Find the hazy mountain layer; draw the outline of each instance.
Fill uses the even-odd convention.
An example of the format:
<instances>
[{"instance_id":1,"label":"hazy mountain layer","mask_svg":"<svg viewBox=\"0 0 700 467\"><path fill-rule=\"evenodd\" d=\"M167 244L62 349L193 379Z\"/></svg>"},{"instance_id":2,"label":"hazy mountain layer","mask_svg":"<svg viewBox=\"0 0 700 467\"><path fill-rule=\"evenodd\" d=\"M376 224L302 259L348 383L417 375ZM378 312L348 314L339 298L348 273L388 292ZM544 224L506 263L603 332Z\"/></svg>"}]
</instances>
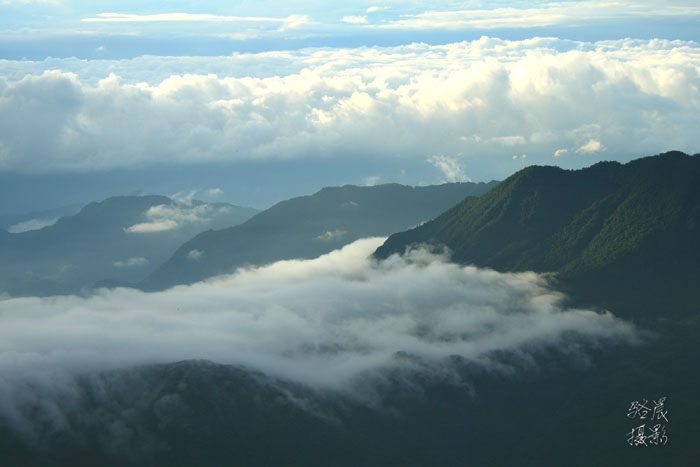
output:
<instances>
[{"instance_id":1,"label":"hazy mountain layer","mask_svg":"<svg viewBox=\"0 0 700 467\"><path fill-rule=\"evenodd\" d=\"M109 198L103 202L89 204L74 215L61 218L53 225L20 233L0 233L0 254L3 260L0 266L0 291L16 295L39 295L74 292L89 287L101 279L111 279L123 281L138 281L144 277L186 240L202 230L235 225L246 220L258 211L252 209L220 203L207 203L191 200L176 201L163 196L127 196Z\"/></svg>"},{"instance_id":2,"label":"hazy mountain layer","mask_svg":"<svg viewBox=\"0 0 700 467\"><path fill-rule=\"evenodd\" d=\"M147 290L162 289L174 285L191 283L220 274L232 272L237 266L258 265L285 259L313 258L364 237L387 235L431 219L446 209L468 196L479 196L495 186L496 182L484 183L459 183L422 187L411 187L394 184L367 187L349 186L325 188L313 195L300 197L281 202L240 225L223 230L203 232L180 247L171 258L140 285Z\"/></svg>"}]
</instances>

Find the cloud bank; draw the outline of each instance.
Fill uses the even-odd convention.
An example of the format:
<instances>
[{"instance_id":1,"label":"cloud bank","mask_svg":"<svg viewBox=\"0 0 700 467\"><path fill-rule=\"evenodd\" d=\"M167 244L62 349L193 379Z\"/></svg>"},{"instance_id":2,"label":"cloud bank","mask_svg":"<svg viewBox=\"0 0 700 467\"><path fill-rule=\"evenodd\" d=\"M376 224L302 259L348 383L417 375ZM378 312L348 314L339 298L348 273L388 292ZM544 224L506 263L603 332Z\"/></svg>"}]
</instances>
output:
<instances>
[{"instance_id":1,"label":"cloud bank","mask_svg":"<svg viewBox=\"0 0 700 467\"><path fill-rule=\"evenodd\" d=\"M245 269L213 280L151 294L129 289L104 290L92 297L10 298L0 302L0 416L12 417L11 411L26 386L51 389L56 381L70 381L73 375L153 363L166 363L189 359L207 359L218 363L246 365L272 376L318 388L343 390L359 378L399 368L436 368L455 355L495 370L490 356L496 351L524 355L534 350L551 348L577 353L588 343L636 341L634 327L610 315L561 307L562 295L549 289L544 278L534 273L506 274L448 263L445 258L418 249L405 258L393 257L380 263L367 258L384 239L362 239L318 259L284 261L258 268Z\"/></svg>"},{"instance_id":2,"label":"cloud bank","mask_svg":"<svg viewBox=\"0 0 700 467\"><path fill-rule=\"evenodd\" d=\"M0 121L0 170L31 172L93 170L150 165L306 158L347 158L359 154L369 157L426 159L434 153L511 171L508 161L513 154L528 153L535 163L552 163L555 150L568 149L556 161L581 159L581 167L593 161L584 158L603 148L614 157L645 155L673 148L693 152L700 150L700 137L694 129L700 127L700 45L688 41L625 41L582 43L543 38L519 41L484 38L476 41L439 46L418 44L391 48L327 49L235 55L223 58L152 58L121 62L93 61L2 62L6 78L0 78L0 112L16 117ZM176 73L195 69L212 71L210 75Z\"/></svg>"}]
</instances>

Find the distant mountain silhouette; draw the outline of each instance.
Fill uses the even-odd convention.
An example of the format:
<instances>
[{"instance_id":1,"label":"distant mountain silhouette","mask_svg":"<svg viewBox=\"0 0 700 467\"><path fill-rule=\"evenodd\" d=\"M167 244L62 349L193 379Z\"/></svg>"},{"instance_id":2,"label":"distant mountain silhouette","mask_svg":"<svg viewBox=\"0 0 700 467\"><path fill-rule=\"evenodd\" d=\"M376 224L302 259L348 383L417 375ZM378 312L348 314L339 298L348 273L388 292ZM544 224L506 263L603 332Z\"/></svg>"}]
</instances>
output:
<instances>
[{"instance_id":1,"label":"distant mountain silhouette","mask_svg":"<svg viewBox=\"0 0 700 467\"><path fill-rule=\"evenodd\" d=\"M677 152L635 160L624 165L614 162L602 162L582 170L569 171L554 167L530 167L517 172L480 198L468 198L429 223L391 236L374 254L382 259L393 253L403 253L408 247L422 243L449 247L454 261L506 271L556 272L558 282L581 303L607 307L622 316L640 319L659 315L680 317L697 314L700 304L700 196L700 157Z\"/></svg>"},{"instance_id":2,"label":"distant mountain silhouette","mask_svg":"<svg viewBox=\"0 0 700 467\"><path fill-rule=\"evenodd\" d=\"M203 232L180 247L171 258L139 285L146 290L157 290L180 284L187 284L220 274L232 272L237 266L260 265L280 260L298 258L314 258L363 237L387 235L431 219L467 196L479 196L495 186L496 182L484 183L456 183L422 187L413 187L391 184L368 187L350 186L325 188L313 195L294 198L277 204L240 225L223 230Z\"/></svg>"},{"instance_id":3,"label":"distant mountain silhouette","mask_svg":"<svg viewBox=\"0 0 700 467\"><path fill-rule=\"evenodd\" d=\"M13 234L0 231L0 291L15 295L43 295L75 292L92 286L96 281L107 278L122 281L139 281L170 255L183 242L202 230L230 226L244 221L256 213L255 209L219 203L211 204L195 201L175 201L165 196L125 196L109 198L99 203L90 203L74 215L61 218L54 224L40 229Z\"/></svg>"}]
</instances>

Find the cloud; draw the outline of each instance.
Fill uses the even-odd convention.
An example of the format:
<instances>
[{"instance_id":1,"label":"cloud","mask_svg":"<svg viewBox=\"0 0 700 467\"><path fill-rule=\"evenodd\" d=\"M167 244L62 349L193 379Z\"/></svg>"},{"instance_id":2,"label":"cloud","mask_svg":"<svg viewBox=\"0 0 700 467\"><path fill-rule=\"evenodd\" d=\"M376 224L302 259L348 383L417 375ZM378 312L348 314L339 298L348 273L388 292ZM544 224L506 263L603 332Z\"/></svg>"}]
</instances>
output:
<instances>
[{"instance_id":1,"label":"cloud","mask_svg":"<svg viewBox=\"0 0 700 467\"><path fill-rule=\"evenodd\" d=\"M382 177L378 176L368 176L363 179L363 185L366 186L374 186L378 184Z\"/></svg>"},{"instance_id":2,"label":"cloud","mask_svg":"<svg viewBox=\"0 0 700 467\"><path fill-rule=\"evenodd\" d=\"M347 231L341 230L335 230L333 231L327 231L322 234L315 237L313 237L317 240L329 242L332 241L336 241L344 237L347 233Z\"/></svg>"},{"instance_id":3,"label":"cloud","mask_svg":"<svg viewBox=\"0 0 700 467\"><path fill-rule=\"evenodd\" d=\"M115 261L112 263L115 267L122 268L140 267L144 266L148 263L148 259L143 257L132 257L125 261Z\"/></svg>"},{"instance_id":4,"label":"cloud","mask_svg":"<svg viewBox=\"0 0 700 467\"><path fill-rule=\"evenodd\" d=\"M342 22L350 24L367 24L368 20L366 16L344 16L341 20Z\"/></svg>"},{"instance_id":5,"label":"cloud","mask_svg":"<svg viewBox=\"0 0 700 467\"><path fill-rule=\"evenodd\" d=\"M145 293L131 289L103 290L91 297L7 298L0 301L0 420L26 435L35 432L53 435L69 430L84 407L94 408L93 400L87 401L79 383L98 374L109 377L110 371L142 365L204 359L223 364L241 365L283 380L361 400L388 375L404 372L407 382L440 376L458 384L469 383L451 364L457 355L469 363L494 372L513 372L518 368L498 357L508 356L511 361L528 360L528 367L536 367L540 353L554 351L573 361L585 361L591 346L636 343L635 327L610 315L563 307L564 296L550 289L544 277L533 273L506 274L448 263L444 257L416 249L404 258L395 256L378 263L368 257L384 239L363 239L317 259L284 261L258 268L241 269L234 274L157 293Z\"/></svg>"},{"instance_id":6,"label":"cloud","mask_svg":"<svg viewBox=\"0 0 700 467\"><path fill-rule=\"evenodd\" d=\"M106 12L97 14L96 17L80 19L84 22L256 22L285 23L289 21L298 21L298 16L290 16L285 18L263 17L227 16L223 15L180 13L168 13L145 15Z\"/></svg>"},{"instance_id":7,"label":"cloud","mask_svg":"<svg viewBox=\"0 0 700 467\"><path fill-rule=\"evenodd\" d=\"M213 198L219 197L224 194L223 190L219 188L215 188L207 190L206 195Z\"/></svg>"},{"instance_id":8,"label":"cloud","mask_svg":"<svg viewBox=\"0 0 700 467\"><path fill-rule=\"evenodd\" d=\"M7 230L10 233L20 233L34 230L38 230L44 227L54 225L58 221L59 217L54 217L50 218L31 219L26 221L20 222L9 227Z\"/></svg>"},{"instance_id":9,"label":"cloud","mask_svg":"<svg viewBox=\"0 0 700 467\"><path fill-rule=\"evenodd\" d=\"M468 182L472 180L464 173L460 163L456 158L442 155L434 155L427 159L428 162L440 170L446 176L442 183L449 182Z\"/></svg>"},{"instance_id":10,"label":"cloud","mask_svg":"<svg viewBox=\"0 0 700 467\"><path fill-rule=\"evenodd\" d=\"M186 254L186 258L190 260L197 261L203 257L204 257L205 253L204 252L200 250L195 249L190 251Z\"/></svg>"},{"instance_id":11,"label":"cloud","mask_svg":"<svg viewBox=\"0 0 700 467\"><path fill-rule=\"evenodd\" d=\"M129 227L124 229L127 233L155 233L167 231L172 230L178 227L179 225L176 221L170 220L163 220L157 221L135 224Z\"/></svg>"},{"instance_id":12,"label":"cloud","mask_svg":"<svg viewBox=\"0 0 700 467\"><path fill-rule=\"evenodd\" d=\"M579 147L574 151L577 153L588 154L592 154L606 150L605 147L597 140L592 139L587 142Z\"/></svg>"},{"instance_id":13,"label":"cloud","mask_svg":"<svg viewBox=\"0 0 700 467\"><path fill-rule=\"evenodd\" d=\"M382 10L386 10L390 8L391 7L381 6L371 6L366 9L367 14L368 13L374 13Z\"/></svg>"},{"instance_id":14,"label":"cloud","mask_svg":"<svg viewBox=\"0 0 700 467\"><path fill-rule=\"evenodd\" d=\"M506 274L453 264L424 250L416 250L404 258L395 256L377 263L368 256L384 239L363 239L317 259L284 261L258 268L246 269L205 282L151 294L129 289L104 290L92 297L13 298L0 301L0 368L2 391L20 390L26 378L113 369L142 364L197 359L248 366L274 376L316 387L341 389L360 375L409 364L396 359L398 351L418 358L427 365L440 365L453 354L486 366L490 352L524 352L536 348L570 348L576 342L635 341L634 327L610 315L563 307L563 295L551 290L543 277L533 273Z\"/></svg>"},{"instance_id":15,"label":"cloud","mask_svg":"<svg viewBox=\"0 0 700 467\"><path fill-rule=\"evenodd\" d=\"M150 233L161 232L175 229L185 224L193 224L209 222L212 218L224 214L230 210L230 206L217 206L213 204L194 202L193 198L197 191L195 190L184 196L179 193L174 195L173 194L174 202L170 204L162 204L150 207L145 211L144 216L150 221L136 224L123 229L129 233ZM217 196L224 191L215 189L213 196Z\"/></svg>"},{"instance_id":16,"label":"cloud","mask_svg":"<svg viewBox=\"0 0 700 467\"><path fill-rule=\"evenodd\" d=\"M516 144L536 162L551 163L551 155L559 148L576 148L589 140L604 141L607 152L621 158L651 154L674 148L692 153L700 150L700 116L696 110L700 105L700 45L691 42L626 40L591 43L540 38L512 42L485 37L475 41L436 46L421 44L384 48L326 49L234 55L230 57L157 58L111 61L48 60L42 63L2 61L4 79L0 77L0 112L17 117L0 121L0 170L30 172L83 171L138 167L159 164L194 164L304 158L351 158L357 155L395 160L423 160L430 154L464 154L462 159L473 167L500 167L496 156L509 156L508 144ZM47 67L64 70L42 71Z\"/></svg>"},{"instance_id":17,"label":"cloud","mask_svg":"<svg viewBox=\"0 0 700 467\"><path fill-rule=\"evenodd\" d=\"M568 153L568 149L557 149L554 153L554 157L559 157Z\"/></svg>"},{"instance_id":18,"label":"cloud","mask_svg":"<svg viewBox=\"0 0 700 467\"><path fill-rule=\"evenodd\" d=\"M700 9L696 6L660 5L656 3L647 5L636 2L622 1L612 2L597 0L590 1L564 2L547 2L539 5L524 7L512 6L500 8L484 9L441 10L427 11L417 14L405 14L399 19L394 19L375 27L387 29L426 30L440 29L445 30L513 28L528 28L561 25L578 25L588 22L614 19L675 17L700 15Z\"/></svg>"}]
</instances>

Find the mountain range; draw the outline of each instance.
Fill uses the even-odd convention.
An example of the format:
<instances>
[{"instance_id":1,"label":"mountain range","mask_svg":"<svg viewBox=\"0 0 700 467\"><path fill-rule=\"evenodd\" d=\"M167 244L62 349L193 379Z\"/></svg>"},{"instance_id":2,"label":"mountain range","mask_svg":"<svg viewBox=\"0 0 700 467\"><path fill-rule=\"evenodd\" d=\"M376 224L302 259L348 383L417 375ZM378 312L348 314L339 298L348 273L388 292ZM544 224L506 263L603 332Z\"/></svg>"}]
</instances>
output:
<instances>
[{"instance_id":1,"label":"mountain range","mask_svg":"<svg viewBox=\"0 0 700 467\"><path fill-rule=\"evenodd\" d=\"M206 203L195 200L174 200L164 196L121 196L86 205L77 214L60 218L56 223L39 229L16 233L9 233L0 229L0 254L3 260L0 266L0 291L14 295L45 295L73 293L92 286L96 281L107 279L122 281L137 281L143 278L185 241L204 229L234 225L249 219L258 210L221 203Z\"/></svg>"},{"instance_id":2,"label":"mountain range","mask_svg":"<svg viewBox=\"0 0 700 467\"><path fill-rule=\"evenodd\" d=\"M688 318L698 316L700 309L700 217L700 157L677 152L670 152L657 156L638 159L623 165L616 162L602 162L581 170L534 166L519 171L479 198L468 198L428 223L391 236L374 254L380 259L419 244L447 247L453 261L504 271L554 272L556 284L571 294L578 303L613 310L617 315L636 320L666 318Z\"/></svg>"},{"instance_id":3,"label":"mountain range","mask_svg":"<svg viewBox=\"0 0 700 467\"><path fill-rule=\"evenodd\" d=\"M314 194L283 201L256 215L242 224L225 229L203 232L181 246L170 259L138 285L145 290L158 290L180 284L188 284L220 274L233 272L237 267L264 264L286 259L313 258L364 237L385 236L429 220L465 198L481 195L498 183L493 181L488 183L453 183L421 187L412 187L395 184L362 187L349 185L325 188Z\"/></svg>"}]
</instances>

